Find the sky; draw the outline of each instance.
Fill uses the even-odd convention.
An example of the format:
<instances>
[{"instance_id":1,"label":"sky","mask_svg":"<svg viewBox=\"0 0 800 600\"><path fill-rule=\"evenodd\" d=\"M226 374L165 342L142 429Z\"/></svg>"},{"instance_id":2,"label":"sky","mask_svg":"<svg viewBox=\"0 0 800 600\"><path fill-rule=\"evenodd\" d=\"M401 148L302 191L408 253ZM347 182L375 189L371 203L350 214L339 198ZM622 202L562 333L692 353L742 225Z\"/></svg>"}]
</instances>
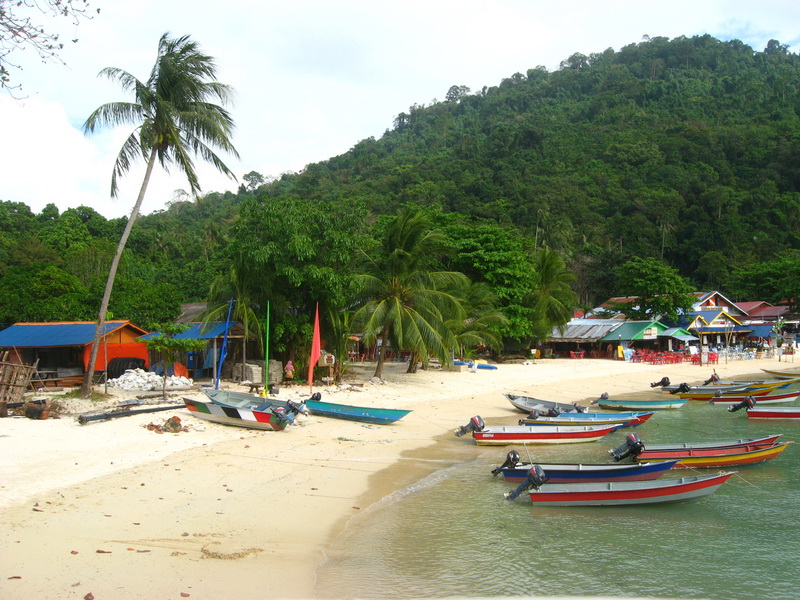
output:
<instances>
[{"instance_id":1,"label":"sky","mask_svg":"<svg viewBox=\"0 0 800 600\"><path fill-rule=\"evenodd\" d=\"M37 214L50 202L61 210L88 205L108 219L130 214L144 174L143 161L121 181L119 197L110 198L111 173L119 148L134 128L125 126L85 136L81 127L91 111L108 102L133 100L115 83L96 76L104 67L118 67L145 81L154 63L161 34L189 35L217 62L218 80L236 90L235 104L229 107L237 126L232 139L240 157L221 154L238 181L227 178L196 159L202 193L237 190L244 174L255 171L268 178L302 170L307 165L345 153L365 137L380 138L401 111L443 99L451 85L463 85L475 92L539 65L555 71L563 60L575 53L589 54L641 42L645 36L670 38L708 34L722 40L738 39L760 52L775 38L795 53L800 49L800 3L796 0L619 0L558 2L551 0L237 0L228 2L201 0L88 0L100 13L75 25L67 19L32 15L47 31L59 33L66 44L59 63L42 64L29 50L7 57L24 68L12 71L13 82L22 86L15 96L0 91L0 200L25 203ZM167 174L157 166L142 206L142 215L165 210L189 185L177 169Z\"/></svg>"}]
</instances>

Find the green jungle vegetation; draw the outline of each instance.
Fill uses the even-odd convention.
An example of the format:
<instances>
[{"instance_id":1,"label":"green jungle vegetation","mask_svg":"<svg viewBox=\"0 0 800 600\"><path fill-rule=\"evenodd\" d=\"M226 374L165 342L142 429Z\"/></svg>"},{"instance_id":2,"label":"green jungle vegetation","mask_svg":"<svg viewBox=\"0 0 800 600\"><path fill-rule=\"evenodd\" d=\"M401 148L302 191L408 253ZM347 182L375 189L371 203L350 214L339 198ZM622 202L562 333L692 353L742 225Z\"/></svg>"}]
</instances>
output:
<instances>
[{"instance_id":1,"label":"green jungle vegetation","mask_svg":"<svg viewBox=\"0 0 800 600\"><path fill-rule=\"evenodd\" d=\"M685 303L686 290L719 290L732 299L798 303L800 292L800 58L774 39L763 51L706 36L652 39L589 55L572 54L553 73L539 66L476 92L454 84L443 98L398 114L383 136L359 141L349 152L272 180L254 171L245 175L237 193L208 193L191 201L175 196L161 211L138 218L123 255L107 319L124 318L142 326L176 319L181 302L210 301L217 312L234 296L238 318L259 336L269 300L271 353L294 359L308 348L315 305L319 301L324 338L332 351L345 345L349 332L365 332L367 340L390 339L393 347L417 353L422 358L477 346L524 348L570 318L573 308L593 308L611 296L675 294L674 305L658 307L668 313ZM52 203L36 215L22 201L0 201L0 322L95 320L112 256L127 219L106 219L86 206L61 212Z\"/></svg>"}]
</instances>

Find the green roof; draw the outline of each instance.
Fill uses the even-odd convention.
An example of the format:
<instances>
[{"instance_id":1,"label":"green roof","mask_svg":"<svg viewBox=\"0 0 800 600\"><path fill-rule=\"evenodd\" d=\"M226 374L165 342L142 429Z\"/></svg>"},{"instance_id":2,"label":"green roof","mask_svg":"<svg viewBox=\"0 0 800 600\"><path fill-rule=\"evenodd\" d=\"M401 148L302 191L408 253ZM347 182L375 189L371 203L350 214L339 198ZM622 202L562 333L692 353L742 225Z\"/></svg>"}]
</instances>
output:
<instances>
[{"instance_id":1,"label":"green roof","mask_svg":"<svg viewBox=\"0 0 800 600\"><path fill-rule=\"evenodd\" d=\"M633 321L624 323L600 339L599 342L611 342L621 340L625 341L638 340L643 340L646 331L651 328L657 328L657 334L667 329L666 325L658 321Z\"/></svg>"}]
</instances>

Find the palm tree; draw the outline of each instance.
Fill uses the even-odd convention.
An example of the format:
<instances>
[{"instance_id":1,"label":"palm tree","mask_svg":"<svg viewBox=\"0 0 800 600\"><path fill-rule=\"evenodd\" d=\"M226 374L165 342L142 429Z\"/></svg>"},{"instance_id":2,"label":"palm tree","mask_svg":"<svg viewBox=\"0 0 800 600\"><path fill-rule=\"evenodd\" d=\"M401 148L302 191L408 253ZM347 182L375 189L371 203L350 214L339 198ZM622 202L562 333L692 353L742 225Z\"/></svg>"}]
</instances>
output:
<instances>
[{"instance_id":1,"label":"palm tree","mask_svg":"<svg viewBox=\"0 0 800 600\"><path fill-rule=\"evenodd\" d=\"M533 310L532 327L534 337L542 340L548 337L554 327L563 327L572 317L573 308L577 305L578 296L570 287L575 276L566 269L564 261L556 252L546 247L538 250L534 258L534 277L533 290L530 301Z\"/></svg>"},{"instance_id":2,"label":"palm tree","mask_svg":"<svg viewBox=\"0 0 800 600\"><path fill-rule=\"evenodd\" d=\"M447 327L454 333L463 358L463 349L482 345L496 351L502 349L502 337L499 331L510 322L497 307L497 297L485 283L471 283L460 293L460 299L464 308L465 318L460 321L450 320Z\"/></svg>"},{"instance_id":3,"label":"palm tree","mask_svg":"<svg viewBox=\"0 0 800 600\"><path fill-rule=\"evenodd\" d=\"M215 81L216 67L213 59L201 52L197 44L187 36L172 39L166 32L159 41L157 60L147 81L143 83L124 70L112 67L101 70L100 75L119 82L123 90L133 92L134 102L113 102L102 105L91 114L84 125L84 132L92 133L100 127L132 124L137 127L124 143L116 159L111 182L111 197L118 195L118 178L126 173L140 154L146 161L146 170L137 199L122 235L112 261L99 311L90 360L80 394L86 398L91 393L91 382L117 268L131 230L139 212L156 160L165 168L173 164L186 175L193 195L199 194L200 188L192 157L196 155L213 164L218 170L235 179L233 175L211 148L217 147L239 157L230 140L234 126L232 118L224 108L213 103L214 99L225 105L232 97L232 89Z\"/></svg>"},{"instance_id":4,"label":"palm tree","mask_svg":"<svg viewBox=\"0 0 800 600\"><path fill-rule=\"evenodd\" d=\"M427 216L416 208L406 208L390 223L376 257L367 259L365 272L357 278L361 284L363 303L354 316L354 322L364 325L364 343L369 344L381 340L377 364L374 376L380 379L389 341L396 351L408 350L412 352L412 366L417 356L427 366L429 356L435 356L444 362L450 362L449 354L458 344L446 324L449 319L464 320L463 309L458 298L448 291L466 285L468 281L465 275L456 272L434 271L435 259L444 253L446 237L440 232L432 230Z\"/></svg>"}]
</instances>

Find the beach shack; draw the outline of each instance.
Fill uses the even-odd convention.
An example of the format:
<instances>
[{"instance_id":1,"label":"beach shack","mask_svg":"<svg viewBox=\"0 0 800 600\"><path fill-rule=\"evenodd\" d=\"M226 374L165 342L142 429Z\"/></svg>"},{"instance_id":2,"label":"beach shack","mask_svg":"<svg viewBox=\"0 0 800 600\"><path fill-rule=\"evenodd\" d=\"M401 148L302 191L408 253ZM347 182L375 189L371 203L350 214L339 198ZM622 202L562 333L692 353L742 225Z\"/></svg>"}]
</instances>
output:
<instances>
[{"instance_id":1,"label":"beach shack","mask_svg":"<svg viewBox=\"0 0 800 600\"><path fill-rule=\"evenodd\" d=\"M562 327L557 327L552 330L547 341L553 357L587 358L614 357L608 355L608 349L601 346L599 341L624 324L624 320L618 319L586 318L574 318Z\"/></svg>"},{"instance_id":2,"label":"beach shack","mask_svg":"<svg viewBox=\"0 0 800 600\"><path fill-rule=\"evenodd\" d=\"M8 360L22 364L37 364L37 371L34 377L38 384L52 386L65 384L79 385L89 364L96 327L96 322L53 322L49 323L17 323L0 332L0 348L8 350ZM134 358L143 360L146 366L148 359L146 346L135 340L148 332L127 321L118 320L105 322L95 365L95 371L105 371L109 362L116 358Z\"/></svg>"},{"instance_id":3,"label":"beach shack","mask_svg":"<svg viewBox=\"0 0 800 600\"><path fill-rule=\"evenodd\" d=\"M607 334L599 340L601 345L616 347L617 359L630 360L637 350L653 352L659 350L659 334L670 328L656 319L648 321L625 321L617 328Z\"/></svg>"}]
</instances>

